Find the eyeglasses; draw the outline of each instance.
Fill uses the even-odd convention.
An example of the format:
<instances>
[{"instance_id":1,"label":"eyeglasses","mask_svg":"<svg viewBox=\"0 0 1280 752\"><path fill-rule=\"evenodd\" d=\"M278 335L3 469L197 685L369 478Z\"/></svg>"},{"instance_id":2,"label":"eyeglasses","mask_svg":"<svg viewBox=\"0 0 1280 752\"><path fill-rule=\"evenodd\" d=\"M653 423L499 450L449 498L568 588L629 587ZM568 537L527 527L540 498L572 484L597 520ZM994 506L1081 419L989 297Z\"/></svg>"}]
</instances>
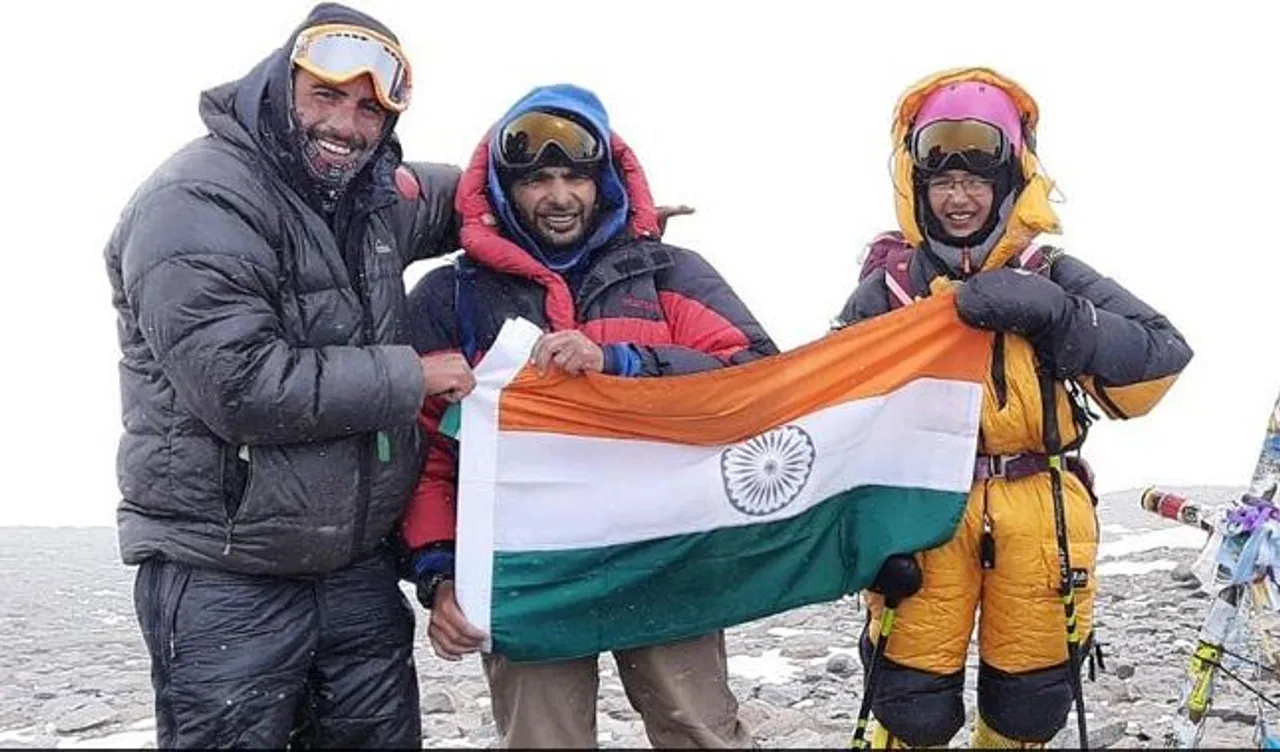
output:
<instances>
[{"instance_id":1,"label":"eyeglasses","mask_svg":"<svg viewBox=\"0 0 1280 752\"><path fill-rule=\"evenodd\" d=\"M291 62L333 85L345 83L365 73L371 77L377 98L384 107L396 113L403 112L408 106L411 90L411 70L407 58L399 47L389 39L367 29L346 24L327 24L305 29L298 35L291 57Z\"/></svg>"},{"instance_id":2,"label":"eyeglasses","mask_svg":"<svg viewBox=\"0 0 1280 752\"><path fill-rule=\"evenodd\" d=\"M951 194L958 186L966 195L975 196L993 189L994 181L972 175L966 175L962 177L937 177L929 179L926 184L929 192L936 195Z\"/></svg>"},{"instance_id":3,"label":"eyeglasses","mask_svg":"<svg viewBox=\"0 0 1280 752\"><path fill-rule=\"evenodd\" d=\"M586 128L570 119L546 112L534 111L517 117L504 127L499 135L499 160L507 167L529 167L538 163L544 152L551 144L557 146L570 161L582 163L593 163L600 159L603 151L599 140Z\"/></svg>"}]
</instances>

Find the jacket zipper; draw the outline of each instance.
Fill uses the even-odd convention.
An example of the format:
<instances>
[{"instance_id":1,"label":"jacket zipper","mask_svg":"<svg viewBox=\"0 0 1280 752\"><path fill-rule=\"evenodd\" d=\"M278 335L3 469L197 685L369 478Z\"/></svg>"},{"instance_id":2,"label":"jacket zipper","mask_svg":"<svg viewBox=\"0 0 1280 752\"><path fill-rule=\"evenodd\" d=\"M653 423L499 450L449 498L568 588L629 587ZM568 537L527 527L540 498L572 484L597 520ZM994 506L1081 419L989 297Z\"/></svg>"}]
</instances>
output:
<instances>
[{"instance_id":1,"label":"jacket zipper","mask_svg":"<svg viewBox=\"0 0 1280 752\"><path fill-rule=\"evenodd\" d=\"M360 445L358 468L357 506L353 523L350 560L354 562L359 557L367 523L368 512L371 501L372 442L377 441L381 430ZM362 245L359 250L359 267L355 269L351 280L361 304L362 326L366 346L375 342L374 327L370 302L367 294L365 273L366 269L365 257L367 249ZM350 225L344 229L343 247L348 246L344 238L350 233Z\"/></svg>"},{"instance_id":2,"label":"jacket zipper","mask_svg":"<svg viewBox=\"0 0 1280 752\"><path fill-rule=\"evenodd\" d=\"M231 462L245 462L245 480L240 490L240 497L237 502L234 514L228 514L228 518L223 555L230 555L233 545L233 541L236 519L241 513L252 477L253 469L249 445L242 445L237 448L235 457ZM222 470L224 479L221 485L225 491L226 486L225 477L226 460L224 456Z\"/></svg>"}]
</instances>

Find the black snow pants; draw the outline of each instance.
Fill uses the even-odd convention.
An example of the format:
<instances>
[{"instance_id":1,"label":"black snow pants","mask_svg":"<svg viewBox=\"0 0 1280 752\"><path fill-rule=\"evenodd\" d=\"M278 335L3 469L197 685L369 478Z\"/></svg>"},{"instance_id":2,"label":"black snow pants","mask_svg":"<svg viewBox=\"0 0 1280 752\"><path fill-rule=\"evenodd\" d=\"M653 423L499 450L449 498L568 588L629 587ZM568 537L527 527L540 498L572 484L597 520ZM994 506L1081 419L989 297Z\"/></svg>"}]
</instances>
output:
<instances>
[{"instance_id":1,"label":"black snow pants","mask_svg":"<svg viewBox=\"0 0 1280 752\"><path fill-rule=\"evenodd\" d=\"M414 614L400 587L392 558L376 557L321 578L293 579L248 576L193 567L154 557L139 566L135 584L135 608L151 659L158 748L421 748L421 722L418 687L413 656Z\"/></svg>"}]
</instances>

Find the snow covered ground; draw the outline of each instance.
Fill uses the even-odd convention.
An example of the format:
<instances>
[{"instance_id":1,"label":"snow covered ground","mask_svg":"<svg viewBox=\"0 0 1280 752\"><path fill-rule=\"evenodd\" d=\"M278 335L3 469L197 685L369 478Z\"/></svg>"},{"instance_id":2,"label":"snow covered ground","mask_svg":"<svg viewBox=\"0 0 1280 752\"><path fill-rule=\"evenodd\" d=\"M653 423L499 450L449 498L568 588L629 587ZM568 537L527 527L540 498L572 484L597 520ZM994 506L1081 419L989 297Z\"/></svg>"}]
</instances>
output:
<instances>
[{"instance_id":1,"label":"snow covered ground","mask_svg":"<svg viewBox=\"0 0 1280 752\"><path fill-rule=\"evenodd\" d=\"M0 528L0 571L6 572L0 610L0 747L81 748L136 748L155 746L148 664L132 611L132 572L118 563L114 531L107 528ZM1182 669L1207 602L1169 571L1189 562L1206 539L1202 532L1148 515L1137 507L1137 491L1106 495L1099 509L1103 532L1098 562L1102 585L1097 611L1100 638L1107 646L1108 672L1085 686L1094 746L1153 746L1169 721ZM731 679L745 718L763 745L797 747L847 746L858 706L861 669L856 658L856 641L864 617L853 598L805 608L731 629L728 635ZM494 739L487 689L476 658L454 664L435 659L421 637L420 667L426 747L487 747ZM600 743L607 748L647 746L640 721L624 696L610 657L601 660ZM1207 737L1223 744L1247 742L1252 704L1228 687L1223 693ZM1235 489L1180 489L1199 499L1229 499ZM971 670L967 680L971 716L976 675ZM962 731L952 744L964 747L968 735Z\"/></svg>"}]
</instances>

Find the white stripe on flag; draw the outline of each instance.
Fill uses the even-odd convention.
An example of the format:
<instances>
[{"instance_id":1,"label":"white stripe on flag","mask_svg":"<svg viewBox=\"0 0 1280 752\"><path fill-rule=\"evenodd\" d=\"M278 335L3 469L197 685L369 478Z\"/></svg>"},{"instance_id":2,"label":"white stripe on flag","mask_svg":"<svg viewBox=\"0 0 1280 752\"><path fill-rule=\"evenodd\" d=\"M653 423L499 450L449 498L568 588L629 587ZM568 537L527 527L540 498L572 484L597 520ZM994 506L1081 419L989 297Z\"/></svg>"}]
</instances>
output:
<instances>
[{"instance_id":1,"label":"white stripe on flag","mask_svg":"<svg viewBox=\"0 0 1280 752\"><path fill-rule=\"evenodd\" d=\"M498 410L502 391L528 361L533 346L543 332L525 318L506 321L495 342L475 369L476 387L462 402L460 435L466 438L459 443L456 573L456 597L464 615L474 625L487 634L491 627L491 591L493 575L493 543L497 464ZM483 652L491 651L491 642L486 637Z\"/></svg>"},{"instance_id":2,"label":"white stripe on flag","mask_svg":"<svg viewBox=\"0 0 1280 752\"><path fill-rule=\"evenodd\" d=\"M857 487L874 485L967 493L972 481L982 394L981 384L922 377L887 395L834 405L792 421L810 440L814 458L802 488L788 504L768 514L747 514L730 503L721 464L722 447L507 431L499 436L494 543L495 551L524 551L593 548L796 517L828 498Z\"/></svg>"}]
</instances>

